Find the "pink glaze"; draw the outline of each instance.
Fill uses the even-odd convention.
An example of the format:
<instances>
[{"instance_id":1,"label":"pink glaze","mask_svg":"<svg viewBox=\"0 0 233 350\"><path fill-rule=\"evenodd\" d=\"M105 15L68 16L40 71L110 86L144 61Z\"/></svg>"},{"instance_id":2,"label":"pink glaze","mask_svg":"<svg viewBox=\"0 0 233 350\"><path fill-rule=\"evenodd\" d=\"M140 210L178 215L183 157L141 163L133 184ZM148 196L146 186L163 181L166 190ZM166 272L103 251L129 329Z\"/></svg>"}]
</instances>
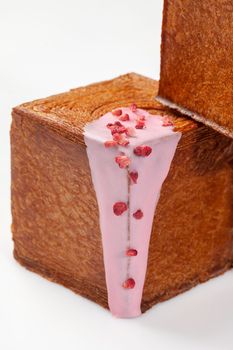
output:
<instances>
[{"instance_id":1,"label":"pink glaze","mask_svg":"<svg viewBox=\"0 0 233 350\"><path fill-rule=\"evenodd\" d=\"M104 143L112 140L111 130L105 126L109 123L113 123L119 120L119 116L115 116L110 112L85 126L84 134L94 187L96 192L99 209L100 225L102 237L105 270L109 307L113 315L124 318L140 316L141 312L140 308L145 277L147 267L148 251L152 225L156 206L158 202L162 185L168 173L181 134L173 132L172 126L163 126L163 117L151 115L146 111L138 109L134 112L129 108L121 108L123 116L126 112L130 116L130 121L120 121L124 126L134 128L136 137L128 137L130 143L125 147L119 145L115 147L105 148ZM135 146L146 145L152 148L152 153L146 157L140 157L134 154ZM119 156L122 152L131 159L130 165L126 168L120 168L115 161L115 157ZM113 206L116 202L126 202L129 208L120 216L114 215ZM135 129L139 116L145 116L145 128L141 129ZM129 172L138 172L138 177L135 184L129 179ZM132 215L140 209L144 215L138 220ZM125 254L130 248L137 251L136 256ZM127 280L135 282L130 284L131 288L126 288Z\"/></svg>"}]
</instances>

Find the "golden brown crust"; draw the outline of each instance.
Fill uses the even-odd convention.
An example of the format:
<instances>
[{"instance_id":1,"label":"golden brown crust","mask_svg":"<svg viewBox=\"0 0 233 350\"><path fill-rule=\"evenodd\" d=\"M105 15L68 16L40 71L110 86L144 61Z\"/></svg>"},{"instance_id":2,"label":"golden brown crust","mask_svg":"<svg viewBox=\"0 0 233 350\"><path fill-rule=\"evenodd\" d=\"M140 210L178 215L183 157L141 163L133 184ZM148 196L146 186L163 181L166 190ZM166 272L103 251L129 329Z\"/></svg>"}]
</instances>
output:
<instances>
[{"instance_id":1,"label":"golden brown crust","mask_svg":"<svg viewBox=\"0 0 233 350\"><path fill-rule=\"evenodd\" d=\"M159 112L164 113L170 110L154 100L158 90L158 82L134 73L130 73L108 81L92 84L88 86L70 90L69 92L52 96L46 98L23 104L13 109L13 113L31 118L41 124L45 125L60 134L70 139L84 144L83 135L83 129L86 123L91 122L107 112L119 106L128 106L133 102L137 102L138 107L149 110L153 113ZM197 123L184 119L178 121L179 126L182 130L183 123L185 128L197 127Z\"/></svg>"},{"instance_id":2,"label":"golden brown crust","mask_svg":"<svg viewBox=\"0 0 233 350\"><path fill-rule=\"evenodd\" d=\"M205 123L219 131L233 137L233 118L232 114L233 94L232 84L233 78L232 60L233 54L232 38L233 34L233 1L225 0L218 1L214 0L205 1L185 0L187 1L179 0L173 1L165 0L164 5L164 14L162 32L161 61L161 75L159 91L159 96L166 99L165 103L171 103L176 104L177 108L183 108L188 109L183 111L197 120Z\"/></svg>"},{"instance_id":3,"label":"golden brown crust","mask_svg":"<svg viewBox=\"0 0 233 350\"><path fill-rule=\"evenodd\" d=\"M233 198L232 163L233 142L210 129L187 119L173 114L153 101L155 82L139 76L139 84L147 86L143 101L138 95L137 87L126 86L124 78L103 84L107 89L108 99L100 98L100 107L86 104L85 114L72 111L74 104L80 107L82 99L70 93L35 102L14 109L11 133L12 155L12 201L14 252L15 258L23 265L49 279L63 285L107 308L107 298L97 204L85 148L81 139L81 129L78 125L78 120L84 122L98 116L107 110L126 103L136 102L140 107L147 107L153 113L170 113L175 120L176 128L184 131L168 176L163 187L153 226L149 255L148 268L142 302L143 311L160 301L167 299L230 268L233 260L232 209ZM89 90L101 91L100 96L106 89L98 84L80 90L87 96ZM125 100L115 102L117 89L124 96ZM70 116L73 112L77 116L71 123ZM35 103L37 111L31 112ZM133 75L132 79L137 81L137 77ZM64 114L59 122L62 110ZM92 110L98 111L93 115Z\"/></svg>"}]
</instances>

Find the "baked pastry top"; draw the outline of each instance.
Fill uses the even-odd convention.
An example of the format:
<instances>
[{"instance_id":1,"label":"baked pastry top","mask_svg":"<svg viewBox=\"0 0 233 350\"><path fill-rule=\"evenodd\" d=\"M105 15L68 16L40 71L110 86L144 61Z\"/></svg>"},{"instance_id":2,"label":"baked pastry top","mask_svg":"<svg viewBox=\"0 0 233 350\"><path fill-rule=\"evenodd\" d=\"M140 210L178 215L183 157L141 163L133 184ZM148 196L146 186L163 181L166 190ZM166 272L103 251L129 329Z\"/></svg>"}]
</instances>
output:
<instances>
[{"instance_id":1,"label":"baked pastry top","mask_svg":"<svg viewBox=\"0 0 233 350\"><path fill-rule=\"evenodd\" d=\"M70 139L78 142L84 144L83 133L84 126L89 122L97 119L101 116L115 108L123 106L130 106L132 102L136 102L138 107L147 110L152 114L165 113L172 117L176 128L183 131L198 127L197 123L184 117L177 118L175 114L155 100L158 89L158 82L152 79L134 73L130 73L114 79L74 89L64 93L37 100L23 104L14 108L13 113L21 114L34 119L39 123L47 126L58 133Z\"/></svg>"}]
</instances>

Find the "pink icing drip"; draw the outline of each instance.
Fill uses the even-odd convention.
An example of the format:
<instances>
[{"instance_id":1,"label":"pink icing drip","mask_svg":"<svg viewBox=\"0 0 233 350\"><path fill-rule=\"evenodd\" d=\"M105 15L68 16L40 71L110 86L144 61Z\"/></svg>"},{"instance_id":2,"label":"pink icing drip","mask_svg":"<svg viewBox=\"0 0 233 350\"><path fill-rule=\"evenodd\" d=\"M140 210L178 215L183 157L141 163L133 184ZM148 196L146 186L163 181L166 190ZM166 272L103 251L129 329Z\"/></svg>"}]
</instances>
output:
<instances>
[{"instance_id":1,"label":"pink icing drip","mask_svg":"<svg viewBox=\"0 0 233 350\"><path fill-rule=\"evenodd\" d=\"M119 119L110 112L97 120L86 125L84 134L94 187L96 192L99 209L100 224L102 239L109 308L116 317L135 317L141 314L140 308L145 277L147 267L148 251L154 214L162 185L168 173L181 134L173 132L172 126L163 127L163 118L159 116L152 116L148 112L138 109L134 113L128 108L121 108L123 113L127 113L130 117L130 121L120 122L127 127L135 127L135 117L144 115L146 128L142 129L136 129L136 137L129 137L130 144L125 147L121 146L105 148L103 142L112 140L111 131L105 126L109 123L113 123ZM149 157L140 157L134 154L133 150L138 146L145 144L153 149ZM132 160L128 168L121 169L115 161L115 157L119 156L123 152ZM113 212L113 205L117 202L124 202L128 204L128 210L118 217ZM123 284L129 277L135 281L135 286L131 288L124 288ZM137 184L132 184L129 178L130 171L138 173ZM137 256L127 256L126 252L129 248L137 250ZM143 217L136 220L133 215L139 208L143 213Z\"/></svg>"}]
</instances>

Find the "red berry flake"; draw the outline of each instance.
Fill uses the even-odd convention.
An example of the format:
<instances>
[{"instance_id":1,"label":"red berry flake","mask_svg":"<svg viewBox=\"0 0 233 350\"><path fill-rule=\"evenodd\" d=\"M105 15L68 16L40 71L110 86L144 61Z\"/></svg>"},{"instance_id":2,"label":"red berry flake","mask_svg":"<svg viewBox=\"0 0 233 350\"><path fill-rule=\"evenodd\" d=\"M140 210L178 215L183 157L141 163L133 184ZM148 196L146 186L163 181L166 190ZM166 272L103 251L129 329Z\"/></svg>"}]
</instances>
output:
<instances>
[{"instance_id":1,"label":"red berry flake","mask_svg":"<svg viewBox=\"0 0 233 350\"><path fill-rule=\"evenodd\" d=\"M115 109L117 110L113 110L112 113L114 116L121 116L122 114L122 110L120 109Z\"/></svg>"},{"instance_id":2,"label":"red berry flake","mask_svg":"<svg viewBox=\"0 0 233 350\"><path fill-rule=\"evenodd\" d=\"M113 140L111 141L106 141L104 144L105 147L108 148L114 147L117 146L117 142Z\"/></svg>"},{"instance_id":3,"label":"red berry flake","mask_svg":"<svg viewBox=\"0 0 233 350\"><path fill-rule=\"evenodd\" d=\"M135 137L136 136L136 132L134 128L133 127L129 127L127 128L126 129L126 135L130 137Z\"/></svg>"},{"instance_id":4,"label":"red berry flake","mask_svg":"<svg viewBox=\"0 0 233 350\"><path fill-rule=\"evenodd\" d=\"M123 214L128 208L126 203L124 202L116 202L113 206L113 211L115 215L119 216Z\"/></svg>"},{"instance_id":5,"label":"red berry flake","mask_svg":"<svg viewBox=\"0 0 233 350\"><path fill-rule=\"evenodd\" d=\"M123 126L116 126L112 128L111 131L112 135L114 135L116 133L126 133L126 128Z\"/></svg>"},{"instance_id":6,"label":"red berry flake","mask_svg":"<svg viewBox=\"0 0 233 350\"><path fill-rule=\"evenodd\" d=\"M138 172L130 172L129 175L130 179L132 184L137 184L138 174Z\"/></svg>"},{"instance_id":7,"label":"red berry flake","mask_svg":"<svg viewBox=\"0 0 233 350\"><path fill-rule=\"evenodd\" d=\"M129 144L129 140L122 134L117 133L113 134L113 140L119 144L119 145L123 146L127 146Z\"/></svg>"},{"instance_id":8,"label":"red berry flake","mask_svg":"<svg viewBox=\"0 0 233 350\"><path fill-rule=\"evenodd\" d=\"M133 215L134 218L138 220L142 219L143 215L143 213L139 208Z\"/></svg>"},{"instance_id":9,"label":"red berry flake","mask_svg":"<svg viewBox=\"0 0 233 350\"><path fill-rule=\"evenodd\" d=\"M130 107L130 109L132 112L136 112L137 110L137 105L134 103L132 103Z\"/></svg>"},{"instance_id":10,"label":"red berry flake","mask_svg":"<svg viewBox=\"0 0 233 350\"><path fill-rule=\"evenodd\" d=\"M117 120L114 124L117 126L123 126L123 124L118 121Z\"/></svg>"},{"instance_id":11,"label":"red berry flake","mask_svg":"<svg viewBox=\"0 0 233 350\"><path fill-rule=\"evenodd\" d=\"M109 123L105 126L110 129L115 125L113 123Z\"/></svg>"},{"instance_id":12,"label":"red berry flake","mask_svg":"<svg viewBox=\"0 0 233 350\"><path fill-rule=\"evenodd\" d=\"M130 119L128 114L123 114L125 115L121 115L119 118L120 121L129 121Z\"/></svg>"},{"instance_id":13,"label":"red berry flake","mask_svg":"<svg viewBox=\"0 0 233 350\"><path fill-rule=\"evenodd\" d=\"M137 129L143 129L145 126L145 121L143 120L138 120L135 127Z\"/></svg>"},{"instance_id":14,"label":"red berry flake","mask_svg":"<svg viewBox=\"0 0 233 350\"><path fill-rule=\"evenodd\" d=\"M145 121L146 119L147 118L143 115L139 116L137 118L138 121Z\"/></svg>"},{"instance_id":15,"label":"red berry flake","mask_svg":"<svg viewBox=\"0 0 233 350\"><path fill-rule=\"evenodd\" d=\"M126 133L126 128L118 121L113 124L109 123L108 125L107 123L107 127L111 130L112 135L114 135L116 133Z\"/></svg>"},{"instance_id":16,"label":"red berry flake","mask_svg":"<svg viewBox=\"0 0 233 350\"><path fill-rule=\"evenodd\" d=\"M120 166L119 167L123 169L124 168L128 167L130 163L130 158L125 155L123 155L115 157L115 159L116 163Z\"/></svg>"},{"instance_id":17,"label":"red berry flake","mask_svg":"<svg viewBox=\"0 0 233 350\"><path fill-rule=\"evenodd\" d=\"M131 257L133 256L137 256L138 253L136 249L128 249L126 252L126 256Z\"/></svg>"},{"instance_id":18,"label":"red berry flake","mask_svg":"<svg viewBox=\"0 0 233 350\"><path fill-rule=\"evenodd\" d=\"M133 289L135 286L135 282L133 278L129 278L122 284L123 288L128 289Z\"/></svg>"},{"instance_id":19,"label":"red berry flake","mask_svg":"<svg viewBox=\"0 0 233 350\"><path fill-rule=\"evenodd\" d=\"M137 146L134 150L134 154L138 156L145 157L149 156L151 154L152 150L152 148L148 146L144 145L140 145L142 146Z\"/></svg>"},{"instance_id":20,"label":"red berry flake","mask_svg":"<svg viewBox=\"0 0 233 350\"><path fill-rule=\"evenodd\" d=\"M126 147L129 143L129 141L125 138L124 138L118 142L118 144L124 147Z\"/></svg>"},{"instance_id":21,"label":"red berry flake","mask_svg":"<svg viewBox=\"0 0 233 350\"><path fill-rule=\"evenodd\" d=\"M119 141L122 136L122 134L116 133L114 133L113 136L113 140L117 142Z\"/></svg>"},{"instance_id":22,"label":"red berry flake","mask_svg":"<svg viewBox=\"0 0 233 350\"><path fill-rule=\"evenodd\" d=\"M173 126L174 125L170 118L167 116L168 117L164 117L162 126L166 127L169 126Z\"/></svg>"}]
</instances>

